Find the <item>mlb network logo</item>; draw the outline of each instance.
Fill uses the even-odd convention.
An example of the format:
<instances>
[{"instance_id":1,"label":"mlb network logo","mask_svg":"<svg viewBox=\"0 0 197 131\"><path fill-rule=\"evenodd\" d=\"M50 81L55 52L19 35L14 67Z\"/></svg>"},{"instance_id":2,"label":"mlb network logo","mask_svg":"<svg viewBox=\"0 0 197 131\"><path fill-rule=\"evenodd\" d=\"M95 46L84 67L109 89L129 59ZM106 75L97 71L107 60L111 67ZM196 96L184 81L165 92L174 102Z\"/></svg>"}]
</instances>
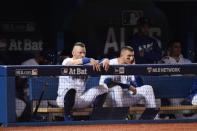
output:
<instances>
[{"instance_id":1,"label":"mlb network logo","mask_svg":"<svg viewBox=\"0 0 197 131\"><path fill-rule=\"evenodd\" d=\"M181 72L181 68L179 67L153 67L155 68L151 67L147 67L148 74L149 73L180 73Z\"/></svg>"}]
</instances>

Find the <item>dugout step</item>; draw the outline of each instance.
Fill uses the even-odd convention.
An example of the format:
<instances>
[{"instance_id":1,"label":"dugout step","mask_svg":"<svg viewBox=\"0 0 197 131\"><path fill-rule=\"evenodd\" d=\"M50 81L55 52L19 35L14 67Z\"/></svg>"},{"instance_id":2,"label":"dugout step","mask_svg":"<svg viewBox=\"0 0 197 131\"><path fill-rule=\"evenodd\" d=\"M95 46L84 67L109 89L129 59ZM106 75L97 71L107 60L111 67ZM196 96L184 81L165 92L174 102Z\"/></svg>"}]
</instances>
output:
<instances>
[{"instance_id":1,"label":"dugout step","mask_svg":"<svg viewBox=\"0 0 197 131\"><path fill-rule=\"evenodd\" d=\"M105 107L103 108L94 108L90 116L90 120L123 120L127 119L127 117L129 113L129 107Z\"/></svg>"},{"instance_id":2,"label":"dugout step","mask_svg":"<svg viewBox=\"0 0 197 131\"><path fill-rule=\"evenodd\" d=\"M142 114L141 115L139 119L140 120L154 120L158 114L160 110L159 108L146 108Z\"/></svg>"}]
</instances>

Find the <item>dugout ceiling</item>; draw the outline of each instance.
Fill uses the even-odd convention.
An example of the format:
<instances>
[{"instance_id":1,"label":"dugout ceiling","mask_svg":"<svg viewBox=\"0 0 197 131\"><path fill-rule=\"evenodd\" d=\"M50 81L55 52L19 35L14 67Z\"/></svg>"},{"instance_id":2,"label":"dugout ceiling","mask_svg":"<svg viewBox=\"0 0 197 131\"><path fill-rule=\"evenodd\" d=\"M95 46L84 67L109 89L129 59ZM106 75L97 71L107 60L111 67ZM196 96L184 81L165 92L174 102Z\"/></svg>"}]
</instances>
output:
<instances>
[{"instance_id":1,"label":"dugout ceiling","mask_svg":"<svg viewBox=\"0 0 197 131\"><path fill-rule=\"evenodd\" d=\"M171 1L167 0L115 0L57 0L42 1L28 0L29 1L22 0L14 1L9 0L5 1L0 1L1 6L0 11L0 41L1 56L3 55L2 50L6 52L2 59L7 63L12 64L19 64L18 60L23 61L29 55L24 55L32 52L40 50L46 46L41 46L42 44L51 47L57 51L61 51L64 47L67 55L70 55L70 50L74 41L81 41L87 43L88 51L87 50L88 55L99 58L100 57L107 56L111 57L110 54L117 55L113 52L118 52L121 46L130 43L130 38L136 30L136 22L139 17L150 17L152 24L150 34L155 36L159 40L161 41L162 48L165 49L168 42L171 38L179 37L186 43L184 53L192 58L194 54L188 54L190 49L192 53L195 46L195 39L197 28L196 22L197 18L195 14L197 3L193 0L186 1L180 0L181 1L175 0ZM14 52L15 47L13 47L9 50L11 43L16 43L18 46L21 42L22 48L17 48ZM32 45L29 47L30 51L24 50L28 42ZM108 43L113 43L113 48L106 48ZM10 61L11 58L13 59L13 53L17 60ZM60 38L58 34L62 34ZM18 54L22 54L18 58ZM8 55L12 57L8 59Z\"/></svg>"}]
</instances>

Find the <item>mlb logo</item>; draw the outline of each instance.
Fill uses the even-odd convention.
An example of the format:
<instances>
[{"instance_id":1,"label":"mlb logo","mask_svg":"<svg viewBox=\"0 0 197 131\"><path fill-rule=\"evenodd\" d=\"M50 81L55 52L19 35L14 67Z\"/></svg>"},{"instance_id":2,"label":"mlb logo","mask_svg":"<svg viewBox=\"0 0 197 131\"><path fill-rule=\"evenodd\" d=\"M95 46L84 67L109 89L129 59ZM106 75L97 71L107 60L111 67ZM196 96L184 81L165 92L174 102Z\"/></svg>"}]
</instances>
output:
<instances>
[{"instance_id":1,"label":"mlb logo","mask_svg":"<svg viewBox=\"0 0 197 131\"><path fill-rule=\"evenodd\" d=\"M147 67L148 74L149 73L153 72L152 71L152 67Z\"/></svg>"},{"instance_id":2,"label":"mlb logo","mask_svg":"<svg viewBox=\"0 0 197 131\"><path fill-rule=\"evenodd\" d=\"M126 11L122 11L122 25L127 25L136 26L137 24L138 19L142 17L143 17L143 11L141 10L128 10Z\"/></svg>"},{"instance_id":3,"label":"mlb logo","mask_svg":"<svg viewBox=\"0 0 197 131\"><path fill-rule=\"evenodd\" d=\"M124 74L125 72L125 68L123 67L119 67L119 74Z\"/></svg>"},{"instance_id":4,"label":"mlb logo","mask_svg":"<svg viewBox=\"0 0 197 131\"><path fill-rule=\"evenodd\" d=\"M67 74L69 73L69 69L67 68L63 68L62 71L62 75Z\"/></svg>"},{"instance_id":5,"label":"mlb logo","mask_svg":"<svg viewBox=\"0 0 197 131\"><path fill-rule=\"evenodd\" d=\"M117 67L119 68L115 68L115 74L124 74L125 72L125 67Z\"/></svg>"},{"instance_id":6,"label":"mlb logo","mask_svg":"<svg viewBox=\"0 0 197 131\"><path fill-rule=\"evenodd\" d=\"M119 69L117 68L115 68L115 74L118 74L119 73Z\"/></svg>"},{"instance_id":7,"label":"mlb logo","mask_svg":"<svg viewBox=\"0 0 197 131\"><path fill-rule=\"evenodd\" d=\"M38 75L38 70L36 69L34 69L33 68L32 73L33 76Z\"/></svg>"}]
</instances>

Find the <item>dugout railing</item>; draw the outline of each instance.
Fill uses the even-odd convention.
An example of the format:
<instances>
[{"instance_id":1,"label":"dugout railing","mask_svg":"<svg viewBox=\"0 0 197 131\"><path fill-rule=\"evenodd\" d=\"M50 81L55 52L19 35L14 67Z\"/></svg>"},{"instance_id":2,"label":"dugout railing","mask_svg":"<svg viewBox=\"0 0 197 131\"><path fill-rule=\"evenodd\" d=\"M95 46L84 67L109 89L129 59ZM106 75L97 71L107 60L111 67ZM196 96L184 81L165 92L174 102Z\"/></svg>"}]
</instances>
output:
<instances>
[{"instance_id":1,"label":"dugout railing","mask_svg":"<svg viewBox=\"0 0 197 131\"><path fill-rule=\"evenodd\" d=\"M111 66L107 72L103 70L99 72L97 72L93 71L92 66L55 66L57 65L51 66L0 66L0 97L1 95L0 104L1 102L0 111L0 121L4 126L15 123L15 124L18 123L16 119L16 115L15 98L16 98L15 87L16 82L15 81L16 76L21 77L34 77L36 78L49 76L47 77L53 76L54 77L68 75L90 75L94 76L105 75L132 75L130 74L136 75L151 76L148 81L153 80L154 76L155 77L163 76L159 79L161 80L168 79L166 80L173 80L168 77L171 75L189 75L193 74L193 76L186 80L190 82L188 86L178 87L181 89L182 93L178 92L177 93L183 97L184 97L188 94L192 84L193 80L195 74L197 74L197 64L170 65L165 65L157 64L159 65L151 64L142 64L140 65L129 65L131 66L125 65ZM182 76L175 82L180 84L179 81L184 83L184 79L180 79ZM196 109L196 107L187 107L187 106L183 108L186 109ZM165 91L165 88L163 84L161 84L163 88L162 87L160 91ZM174 92L170 92L172 96L173 96L177 94ZM175 87L176 86L171 83L167 83L170 84L173 88L173 86ZM145 81L149 77L144 77ZM68 124L72 124L74 122L68 122ZM140 108L138 109L144 110L144 108ZM159 85L160 83L161 82L156 83ZM168 110L168 107L166 107L166 110ZM189 88L184 88L184 87L188 87Z\"/></svg>"}]
</instances>

